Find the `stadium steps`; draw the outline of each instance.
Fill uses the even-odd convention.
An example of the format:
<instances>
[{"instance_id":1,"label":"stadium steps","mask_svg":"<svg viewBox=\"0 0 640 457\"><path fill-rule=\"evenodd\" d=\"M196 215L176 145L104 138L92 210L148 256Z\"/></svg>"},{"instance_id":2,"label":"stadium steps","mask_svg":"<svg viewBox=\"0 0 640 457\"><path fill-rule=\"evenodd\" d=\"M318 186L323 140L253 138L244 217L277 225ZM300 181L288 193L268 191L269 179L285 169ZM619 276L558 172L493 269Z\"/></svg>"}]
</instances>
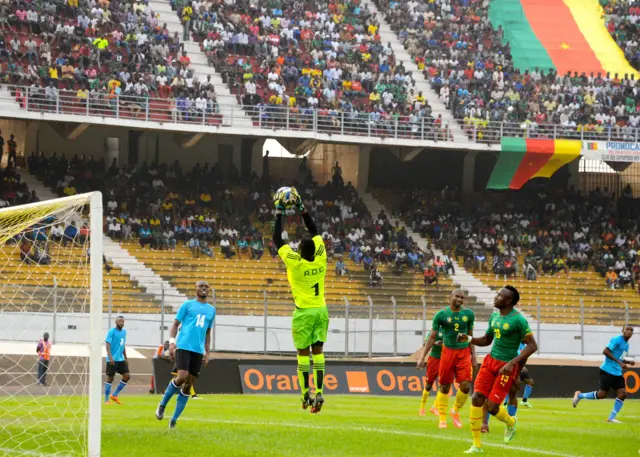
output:
<instances>
[{"instance_id":1,"label":"stadium steps","mask_svg":"<svg viewBox=\"0 0 640 457\"><path fill-rule=\"evenodd\" d=\"M16 101L15 97L10 94L9 87L11 86L3 85L0 88L0 112L13 112L20 109L20 104Z\"/></svg>"},{"instance_id":2,"label":"stadium steps","mask_svg":"<svg viewBox=\"0 0 640 457\"><path fill-rule=\"evenodd\" d=\"M456 260L452 258L455 269L455 274L451 276L453 283L465 290L479 301L489 307L493 308L493 299L496 293L464 269ZM397 223L406 228L408 236L412 238L418 245L424 251L429 243L421 237L419 233L414 232L404 221L392 216L392 213L370 193L364 192L362 197L370 212L375 217L383 209L393 226ZM443 257L444 253L431 245L435 255Z\"/></svg>"},{"instance_id":3,"label":"stadium steps","mask_svg":"<svg viewBox=\"0 0 640 457\"><path fill-rule=\"evenodd\" d=\"M0 262L3 266L0 275L0 312L53 312L54 308L59 312L75 312L86 311L86 304L89 280L86 271L85 252L83 248L77 247L60 248L51 246L49 253L54 262L48 265L25 264L20 258L20 251L17 245L6 244L0 250ZM129 277L115 266L111 271L103 276L103 311L108 311L110 299L113 312L133 312L156 313L160 311L160 303L154 300L152 295L146 293L131 283ZM57 288L54 300L54 286Z\"/></svg>"},{"instance_id":4,"label":"stadium steps","mask_svg":"<svg viewBox=\"0 0 640 457\"><path fill-rule=\"evenodd\" d=\"M434 117L441 115L443 120L448 124L454 141L464 143L469 143L469 139L452 113L440 99L438 94L432 89L428 81L421 70L419 70L413 59L406 50L386 21L384 12L380 12L375 4L369 0L364 0L362 4L367 6L371 12L378 12L377 16L380 22L379 32L382 43L390 43L396 58L396 63L402 62L405 69L410 72L416 84L416 89L422 92L432 109Z\"/></svg>"},{"instance_id":5,"label":"stadium steps","mask_svg":"<svg viewBox=\"0 0 640 457\"><path fill-rule=\"evenodd\" d=\"M127 252L105 235L103 237L103 250L105 257L113 263L113 266L118 268L142 289L156 301L157 308L164 296L166 306L177 307L186 300L186 296L182 294L141 262ZM22 179L31 190L36 190L36 195L42 200L46 200L58 198L54 193L40 182L36 177L25 171L22 175Z\"/></svg>"},{"instance_id":6,"label":"stadium steps","mask_svg":"<svg viewBox=\"0 0 640 457\"><path fill-rule=\"evenodd\" d=\"M224 82L213 66L210 66L206 55L201 49L199 43L190 40L182 41L183 35L183 26L176 12L171 9L170 1L165 0L150 0L149 4L158 17L160 23L166 23L169 31L172 36L174 32L178 32L180 37L183 48L187 53L191 60L191 69L194 75L201 81L206 81L209 75L213 83L217 101L220 107L223 123L230 122L233 118L233 125L238 127L253 128L253 124L250 118L245 116L236 96L232 94L228 86Z\"/></svg>"}]
</instances>

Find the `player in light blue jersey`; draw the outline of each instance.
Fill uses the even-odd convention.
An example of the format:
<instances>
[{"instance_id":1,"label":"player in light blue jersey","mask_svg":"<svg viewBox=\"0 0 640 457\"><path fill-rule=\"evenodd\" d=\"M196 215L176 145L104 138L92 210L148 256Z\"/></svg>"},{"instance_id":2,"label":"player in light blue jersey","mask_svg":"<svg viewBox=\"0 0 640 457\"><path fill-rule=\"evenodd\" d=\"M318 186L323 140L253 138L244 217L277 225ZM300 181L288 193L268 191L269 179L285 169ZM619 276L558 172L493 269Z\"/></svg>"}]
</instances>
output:
<instances>
[{"instance_id":1,"label":"player in light blue jersey","mask_svg":"<svg viewBox=\"0 0 640 457\"><path fill-rule=\"evenodd\" d=\"M215 307L208 303L209 286L206 281L199 281L196 285L196 299L188 301L182 304L177 314L170 332L169 347L169 355L176 361L177 376L170 382L156 411L156 416L159 421L163 419L166 406L174 395L179 392L176 408L170 422L169 427L174 428L190 397L190 391L200 373L202 364L208 366L211 337L211 331L216 313Z\"/></svg>"},{"instance_id":2,"label":"player in light blue jersey","mask_svg":"<svg viewBox=\"0 0 640 457\"><path fill-rule=\"evenodd\" d=\"M109 330L105 339L106 349L106 373L107 379L105 385L105 404L109 404L114 403L121 404L118 396L126 386L130 379L130 375L126 350L126 344L127 332L124 328L125 321L123 316L117 316L114 327ZM120 374L122 378L118 386L112 395L110 394L114 377L116 373Z\"/></svg>"},{"instance_id":3,"label":"player in light blue jersey","mask_svg":"<svg viewBox=\"0 0 640 457\"><path fill-rule=\"evenodd\" d=\"M604 362L600 367L600 383L599 390L586 393L582 393L576 390L573 400L574 409L582 399L596 400L606 398L610 389L616 390L616 397L612 411L608 417L607 422L616 423L621 423L615 418L622 408L627 394L625 382L623 375L624 370L630 365L635 365L634 361L627 358L629 350L629 341L633 334L634 328L628 324L622 328L622 334L612 338L603 352L605 356Z\"/></svg>"}]
</instances>

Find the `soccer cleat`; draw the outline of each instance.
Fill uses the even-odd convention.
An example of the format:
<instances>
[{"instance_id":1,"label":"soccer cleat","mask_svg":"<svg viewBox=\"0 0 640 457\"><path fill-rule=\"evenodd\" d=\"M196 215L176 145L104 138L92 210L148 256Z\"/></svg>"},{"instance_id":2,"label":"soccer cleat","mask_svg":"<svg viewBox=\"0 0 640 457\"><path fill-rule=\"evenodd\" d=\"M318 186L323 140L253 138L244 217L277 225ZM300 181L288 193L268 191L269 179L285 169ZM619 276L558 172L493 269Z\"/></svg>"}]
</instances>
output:
<instances>
[{"instance_id":1,"label":"soccer cleat","mask_svg":"<svg viewBox=\"0 0 640 457\"><path fill-rule=\"evenodd\" d=\"M169 424L169 429L172 429L176 428L177 424L177 422L172 420L171 420Z\"/></svg>"},{"instance_id":2,"label":"soccer cleat","mask_svg":"<svg viewBox=\"0 0 640 457\"><path fill-rule=\"evenodd\" d=\"M443 422L439 422L439 428L442 429L446 429L448 426L447 422L445 421Z\"/></svg>"},{"instance_id":3,"label":"soccer cleat","mask_svg":"<svg viewBox=\"0 0 640 457\"><path fill-rule=\"evenodd\" d=\"M607 419L607 422L610 423L612 423L619 424L624 423L620 421L614 418L615 419Z\"/></svg>"},{"instance_id":4,"label":"soccer cleat","mask_svg":"<svg viewBox=\"0 0 640 457\"><path fill-rule=\"evenodd\" d=\"M314 399L313 400L311 409L310 413L316 414L320 412L322 408L324 401L322 394L318 393Z\"/></svg>"},{"instance_id":5,"label":"soccer cleat","mask_svg":"<svg viewBox=\"0 0 640 457\"><path fill-rule=\"evenodd\" d=\"M423 416L422 417L426 416L426 412L424 408L420 408L419 412L419 416Z\"/></svg>"},{"instance_id":6,"label":"soccer cleat","mask_svg":"<svg viewBox=\"0 0 640 457\"><path fill-rule=\"evenodd\" d=\"M489 424L487 423L483 423L481 427L481 433L489 433Z\"/></svg>"},{"instance_id":7,"label":"soccer cleat","mask_svg":"<svg viewBox=\"0 0 640 457\"><path fill-rule=\"evenodd\" d=\"M456 428L462 428L462 424L460 418L459 413L455 413L452 409L450 413L453 420L453 423Z\"/></svg>"},{"instance_id":8,"label":"soccer cleat","mask_svg":"<svg viewBox=\"0 0 640 457\"><path fill-rule=\"evenodd\" d=\"M439 417L439 412L436 406L434 404L430 410L431 413L437 417Z\"/></svg>"},{"instance_id":9,"label":"soccer cleat","mask_svg":"<svg viewBox=\"0 0 640 457\"><path fill-rule=\"evenodd\" d=\"M163 406L160 404L159 404L156 410L156 417L158 420L162 420L164 418L165 406Z\"/></svg>"},{"instance_id":10,"label":"soccer cleat","mask_svg":"<svg viewBox=\"0 0 640 457\"><path fill-rule=\"evenodd\" d=\"M313 401L312 400L308 391L303 395L302 402L302 409L304 410L308 409L309 406L312 406Z\"/></svg>"},{"instance_id":11,"label":"soccer cleat","mask_svg":"<svg viewBox=\"0 0 640 457\"><path fill-rule=\"evenodd\" d=\"M519 404L521 406L529 408L533 408L532 404L528 401L521 400Z\"/></svg>"},{"instance_id":12,"label":"soccer cleat","mask_svg":"<svg viewBox=\"0 0 640 457\"><path fill-rule=\"evenodd\" d=\"M105 405L109 405L114 404L109 400L108 400L104 402Z\"/></svg>"},{"instance_id":13,"label":"soccer cleat","mask_svg":"<svg viewBox=\"0 0 640 457\"><path fill-rule=\"evenodd\" d=\"M513 426L511 427L507 426L505 429L503 440L507 444L514 440L516 433L517 419L518 418L514 417L515 422Z\"/></svg>"},{"instance_id":14,"label":"soccer cleat","mask_svg":"<svg viewBox=\"0 0 640 457\"><path fill-rule=\"evenodd\" d=\"M463 453L465 454L484 454L484 453L483 449L475 446L473 446Z\"/></svg>"},{"instance_id":15,"label":"soccer cleat","mask_svg":"<svg viewBox=\"0 0 640 457\"><path fill-rule=\"evenodd\" d=\"M574 395L572 403L574 408L576 408L581 399L580 400L579 396L581 393L580 391L576 391Z\"/></svg>"},{"instance_id":16,"label":"soccer cleat","mask_svg":"<svg viewBox=\"0 0 640 457\"><path fill-rule=\"evenodd\" d=\"M190 398L193 400L201 400L202 398L197 395L194 395Z\"/></svg>"},{"instance_id":17,"label":"soccer cleat","mask_svg":"<svg viewBox=\"0 0 640 457\"><path fill-rule=\"evenodd\" d=\"M110 400L117 404L123 404L119 401L118 397L111 395L109 396Z\"/></svg>"}]
</instances>

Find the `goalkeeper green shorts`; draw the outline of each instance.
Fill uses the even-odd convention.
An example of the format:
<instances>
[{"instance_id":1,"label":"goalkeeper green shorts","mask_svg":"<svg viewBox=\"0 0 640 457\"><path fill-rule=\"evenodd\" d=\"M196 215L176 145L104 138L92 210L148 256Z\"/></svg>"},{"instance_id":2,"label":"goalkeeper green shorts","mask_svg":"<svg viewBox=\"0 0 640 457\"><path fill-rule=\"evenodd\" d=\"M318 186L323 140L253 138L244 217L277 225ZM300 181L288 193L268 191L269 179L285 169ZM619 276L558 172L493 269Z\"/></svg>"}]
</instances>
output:
<instances>
[{"instance_id":1,"label":"goalkeeper green shorts","mask_svg":"<svg viewBox=\"0 0 640 457\"><path fill-rule=\"evenodd\" d=\"M294 344L296 349L305 349L317 342L326 342L327 338L329 320L328 309L325 305L324 307L308 308L296 308L293 313L292 326L292 333Z\"/></svg>"}]
</instances>

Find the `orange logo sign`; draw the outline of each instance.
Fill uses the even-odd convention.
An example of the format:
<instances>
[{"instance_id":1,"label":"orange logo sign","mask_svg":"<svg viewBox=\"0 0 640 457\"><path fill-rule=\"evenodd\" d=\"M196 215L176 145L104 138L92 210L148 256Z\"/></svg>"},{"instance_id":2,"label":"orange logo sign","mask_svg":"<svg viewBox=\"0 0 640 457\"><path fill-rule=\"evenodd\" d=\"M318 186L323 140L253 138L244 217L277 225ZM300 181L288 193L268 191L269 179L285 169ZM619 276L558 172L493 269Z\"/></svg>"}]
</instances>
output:
<instances>
[{"instance_id":1,"label":"orange logo sign","mask_svg":"<svg viewBox=\"0 0 640 457\"><path fill-rule=\"evenodd\" d=\"M346 375L348 387L350 393L368 393L370 392L368 379L366 371L346 371Z\"/></svg>"}]
</instances>

